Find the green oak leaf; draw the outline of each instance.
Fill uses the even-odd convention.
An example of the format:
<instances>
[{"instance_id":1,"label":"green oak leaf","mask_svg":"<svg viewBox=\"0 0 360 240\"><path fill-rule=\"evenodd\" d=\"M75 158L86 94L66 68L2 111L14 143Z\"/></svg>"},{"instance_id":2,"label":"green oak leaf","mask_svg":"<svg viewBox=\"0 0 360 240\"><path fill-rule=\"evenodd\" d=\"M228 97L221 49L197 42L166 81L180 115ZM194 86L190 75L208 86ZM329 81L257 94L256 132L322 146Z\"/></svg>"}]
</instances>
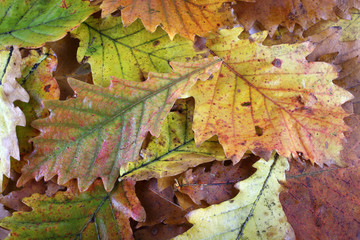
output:
<instances>
[{"instance_id":1,"label":"green oak leaf","mask_svg":"<svg viewBox=\"0 0 360 240\"><path fill-rule=\"evenodd\" d=\"M184 61L195 56L200 53L195 51L193 47L193 42L177 35L172 42L167 33L159 28L154 33L150 33L145 29L140 20L138 20L126 28L123 26L121 18L110 16L104 19L98 19L91 17L71 34L80 40L80 44L77 58L80 63L84 58L90 63L95 85L108 86L112 76L128 80L139 81L146 79L149 72L170 72L172 68L168 65L170 61Z\"/></svg>"},{"instance_id":2,"label":"green oak leaf","mask_svg":"<svg viewBox=\"0 0 360 240\"><path fill-rule=\"evenodd\" d=\"M80 194L75 191L73 186L65 192L58 192L54 197L48 197L45 195L35 194L30 197L24 199L23 202L33 209L31 212L16 212L10 217L5 218L0 221L0 226L12 230L7 239L67 239L132 239L132 232L129 220L130 217L140 222L145 220L145 212L140 202L135 193L135 181L125 181L118 183L111 193L105 191L100 181L96 181L92 187L86 192Z\"/></svg>"},{"instance_id":3,"label":"green oak leaf","mask_svg":"<svg viewBox=\"0 0 360 240\"><path fill-rule=\"evenodd\" d=\"M226 160L225 155L222 147L216 139L213 139L206 141L198 147L196 146L192 129L192 122L193 106L185 103L180 112L175 111L169 113L162 126L160 136L157 138L152 136L146 148L141 151L142 158L137 161L130 162L124 167L120 169L120 178L130 178L137 181L146 180L153 178L161 178L176 175L188 169L188 168L197 166L197 165L215 160Z\"/></svg>"},{"instance_id":4,"label":"green oak leaf","mask_svg":"<svg viewBox=\"0 0 360 240\"><path fill-rule=\"evenodd\" d=\"M23 47L38 47L49 41L55 41L65 36L67 32L75 28L91 14L98 10L98 8L90 5L90 3L82 0L5 0L0 2L0 45L17 45Z\"/></svg>"}]
</instances>

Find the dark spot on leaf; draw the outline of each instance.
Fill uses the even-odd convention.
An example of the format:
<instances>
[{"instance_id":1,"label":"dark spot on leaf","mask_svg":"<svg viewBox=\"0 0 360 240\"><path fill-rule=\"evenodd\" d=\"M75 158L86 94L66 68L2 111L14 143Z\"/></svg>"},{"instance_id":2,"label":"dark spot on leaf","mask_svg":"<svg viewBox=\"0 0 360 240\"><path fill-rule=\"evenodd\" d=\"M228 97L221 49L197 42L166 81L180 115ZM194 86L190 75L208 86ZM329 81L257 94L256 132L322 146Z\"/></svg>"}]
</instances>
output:
<instances>
[{"instance_id":1,"label":"dark spot on leaf","mask_svg":"<svg viewBox=\"0 0 360 240\"><path fill-rule=\"evenodd\" d=\"M159 42L161 41L157 40L153 42L153 46L157 46L161 43Z\"/></svg>"},{"instance_id":2,"label":"dark spot on leaf","mask_svg":"<svg viewBox=\"0 0 360 240\"><path fill-rule=\"evenodd\" d=\"M50 84L49 84L45 86L44 89L45 92L49 92L49 90L51 86Z\"/></svg>"},{"instance_id":3,"label":"dark spot on leaf","mask_svg":"<svg viewBox=\"0 0 360 240\"><path fill-rule=\"evenodd\" d=\"M219 77L223 77L225 76L221 73L220 72Z\"/></svg>"},{"instance_id":4,"label":"dark spot on leaf","mask_svg":"<svg viewBox=\"0 0 360 240\"><path fill-rule=\"evenodd\" d=\"M306 105L305 104L303 100L301 95L297 96L296 100L302 105Z\"/></svg>"},{"instance_id":5,"label":"dark spot on leaf","mask_svg":"<svg viewBox=\"0 0 360 240\"><path fill-rule=\"evenodd\" d=\"M241 103L241 106L250 106L251 104L251 102L245 102Z\"/></svg>"},{"instance_id":6,"label":"dark spot on leaf","mask_svg":"<svg viewBox=\"0 0 360 240\"><path fill-rule=\"evenodd\" d=\"M282 64L282 61L279 59L275 58L272 62L272 65L278 68L280 68Z\"/></svg>"},{"instance_id":7,"label":"dark spot on leaf","mask_svg":"<svg viewBox=\"0 0 360 240\"><path fill-rule=\"evenodd\" d=\"M262 136L263 134L263 129L261 127L257 126L255 126L256 135L258 136Z\"/></svg>"}]
</instances>

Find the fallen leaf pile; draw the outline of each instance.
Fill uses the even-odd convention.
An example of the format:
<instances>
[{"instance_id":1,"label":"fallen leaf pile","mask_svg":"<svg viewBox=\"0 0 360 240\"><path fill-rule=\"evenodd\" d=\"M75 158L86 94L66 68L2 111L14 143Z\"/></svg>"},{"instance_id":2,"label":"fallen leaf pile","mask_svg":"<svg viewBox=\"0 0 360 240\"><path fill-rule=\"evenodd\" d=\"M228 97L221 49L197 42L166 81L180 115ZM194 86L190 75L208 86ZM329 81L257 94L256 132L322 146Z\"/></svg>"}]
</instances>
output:
<instances>
[{"instance_id":1,"label":"fallen leaf pile","mask_svg":"<svg viewBox=\"0 0 360 240\"><path fill-rule=\"evenodd\" d=\"M360 234L360 34L360 0L283 0L279 1L261 0L173 0L5 0L0 3L0 239L232 239L357 239Z\"/></svg>"}]
</instances>

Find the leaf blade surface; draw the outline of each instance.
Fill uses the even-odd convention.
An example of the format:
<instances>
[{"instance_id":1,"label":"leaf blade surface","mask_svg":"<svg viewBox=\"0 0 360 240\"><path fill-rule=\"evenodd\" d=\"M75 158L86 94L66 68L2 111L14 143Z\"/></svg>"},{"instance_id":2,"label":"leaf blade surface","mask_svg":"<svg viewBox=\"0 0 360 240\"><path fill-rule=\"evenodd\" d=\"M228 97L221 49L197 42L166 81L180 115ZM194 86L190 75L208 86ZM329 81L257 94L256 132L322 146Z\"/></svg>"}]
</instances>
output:
<instances>
[{"instance_id":1,"label":"leaf blade surface","mask_svg":"<svg viewBox=\"0 0 360 240\"><path fill-rule=\"evenodd\" d=\"M279 198L281 187L278 181L285 181L285 171L289 166L286 158L278 157L278 155L267 161L262 159L253 165L257 170L252 176L245 180L239 182L235 185L240 191L236 197L230 200L206 208L193 211L188 214L188 220L195 225L189 230L183 234L175 238L176 240L183 239L295 239L293 231L289 223L287 223L286 218L281 206Z\"/></svg>"},{"instance_id":2,"label":"leaf blade surface","mask_svg":"<svg viewBox=\"0 0 360 240\"><path fill-rule=\"evenodd\" d=\"M0 2L0 45L17 45L23 47L39 47L48 41L54 41L59 39L66 35L66 33L76 27L90 15L96 11L97 11L97 7L89 6L89 3L81 0L75 0L67 1L66 6L63 6L63 0L31 0L25 2L21 0L8 0Z\"/></svg>"},{"instance_id":3,"label":"leaf blade surface","mask_svg":"<svg viewBox=\"0 0 360 240\"><path fill-rule=\"evenodd\" d=\"M243 30L235 28L231 30L220 30L220 34L208 39L208 46L214 54L224 59L224 64L211 80L204 82L198 82L187 95L195 97L195 110L193 127L195 134L195 140L198 145L213 135L217 134L227 156L237 162L248 149L257 155L267 159L274 148L283 156L292 156L297 157L302 154L306 158L320 165L335 163L341 164L340 157L344 132L348 129L343 120L348 114L342 109L341 104L351 99L352 95L331 82L337 77L337 73L331 64L316 62L309 62L304 58L314 49L308 42L290 45L286 44L268 47L261 44L267 33L261 32L251 36L250 40L238 40L238 34Z\"/></svg>"},{"instance_id":4,"label":"leaf blade surface","mask_svg":"<svg viewBox=\"0 0 360 240\"><path fill-rule=\"evenodd\" d=\"M170 110L175 101L183 92L188 90L198 79L206 80L211 73L217 70L221 64L220 59L204 59L194 63L172 63L174 70L171 74L150 73L148 81L139 83L122 80L114 80L108 89L74 80L69 80L78 97L63 102L55 101L48 101L46 105L52 112L48 118L36 121L33 125L41 131L41 135L33 140L36 146L34 152L28 157L29 165L25 165L18 183L19 186L33 178L37 180L44 176L46 180L58 174L58 182L61 184L78 177L80 190L84 192L97 177L101 177L107 190L111 190L119 174L120 166L136 160L142 143L148 131L154 136L158 136L162 122Z\"/></svg>"}]
</instances>

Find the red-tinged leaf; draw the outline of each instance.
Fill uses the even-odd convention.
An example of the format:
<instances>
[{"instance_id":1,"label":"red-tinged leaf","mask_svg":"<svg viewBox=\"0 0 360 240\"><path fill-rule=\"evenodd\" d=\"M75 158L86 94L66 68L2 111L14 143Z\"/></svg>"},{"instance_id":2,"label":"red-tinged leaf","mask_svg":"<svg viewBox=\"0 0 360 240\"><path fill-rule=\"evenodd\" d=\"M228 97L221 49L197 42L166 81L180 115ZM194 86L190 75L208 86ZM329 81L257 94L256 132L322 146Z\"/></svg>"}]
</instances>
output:
<instances>
[{"instance_id":1,"label":"red-tinged leaf","mask_svg":"<svg viewBox=\"0 0 360 240\"><path fill-rule=\"evenodd\" d=\"M197 204L201 204L202 199L211 205L220 203L234 197L239 192L233 187L236 183L249 177L256 170L251 166L259 159L253 156L252 158L243 160L235 165L225 165L224 162L214 162L209 171L207 171L205 167L198 167L194 169L190 169L180 176L176 185L176 189L181 192L189 195L192 200Z\"/></svg>"},{"instance_id":2,"label":"red-tinged leaf","mask_svg":"<svg viewBox=\"0 0 360 240\"><path fill-rule=\"evenodd\" d=\"M11 215L9 211L5 209L3 205L1 203L0 205L0 220L6 217ZM9 231L5 229L1 228L0 229L0 239L5 239L6 237L9 233ZM185 232L187 230L186 228Z\"/></svg>"},{"instance_id":3,"label":"red-tinged leaf","mask_svg":"<svg viewBox=\"0 0 360 240\"><path fill-rule=\"evenodd\" d=\"M30 211L31 209L26 205L22 202L22 198L29 197L35 193L44 194L46 190L46 186L44 182L39 182L31 181L26 184L22 189L18 190L12 191L8 194L4 196L0 194L0 203L7 207L8 208L18 211Z\"/></svg>"},{"instance_id":4,"label":"red-tinged leaf","mask_svg":"<svg viewBox=\"0 0 360 240\"><path fill-rule=\"evenodd\" d=\"M328 167L322 169L317 166L312 166L308 165L304 166L297 162L292 162L290 170L286 175L287 183L289 190L280 194L280 199L287 218L290 224L291 224L298 239L357 239L360 232L360 170L359 166L350 166L346 168Z\"/></svg>"},{"instance_id":5,"label":"red-tinged leaf","mask_svg":"<svg viewBox=\"0 0 360 240\"><path fill-rule=\"evenodd\" d=\"M158 225L144 227L138 230L134 231L134 236L136 240L167 240L177 236L183 233L188 230L191 226L191 224L174 225L162 224L156 224Z\"/></svg>"},{"instance_id":6,"label":"red-tinged leaf","mask_svg":"<svg viewBox=\"0 0 360 240\"><path fill-rule=\"evenodd\" d=\"M137 221L144 221L145 217L145 212L135 194L135 182L131 181L123 181L116 186L111 193L107 193L104 189L100 181L96 181L94 185L85 193L78 194L72 191L62 192L58 193L53 197L48 197L44 195L35 194L23 201L34 210L30 212L15 212L12 217L5 218L1 221L0 225L11 230L9 239L38 239L40 236L44 239L121 239L132 239L132 232L129 221L130 217Z\"/></svg>"},{"instance_id":7,"label":"red-tinged leaf","mask_svg":"<svg viewBox=\"0 0 360 240\"><path fill-rule=\"evenodd\" d=\"M32 178L38 180L43 177L47 180L58 174L58 183L61 185L72 179L77 177L80 190L85 191L97 177L102 178L107 192L111 190L119 174L120 166L135 160L138 156L143 140L148 132L157 137L160 132L161 124L177 98L192 87L197 79L206 80L215 71L219 69L221 62L217 59L204 59L194 63L172 63L173 72L168 74L150 73L147 82L130 82L123 80L114 80L109 88L104 88L80 82L71 78L69 82L75 91L78 97L65 101L46 101L46 106L52 111L48 118L36 121L32 124L41 131L41 135L33 140L36 149L28 158L29 164L24 166L18 185L22 185Z\"/></svg>"},{"instance_id":8,"label":"red-tinged leaf","mask_svg":"<svg viewBox=\"0 0 360 240\"><path fill-rule=\"evenodd\" d=\"M346 169L333 166L327 167L322 169L317 166L303 165L296 162L291 163L290 171L286 174L288 191L280 194L280 199L288 220L292 226L298 239L357 239L360 233L360 168L359 164L360 152L360 115L351 115L345 119L346 123L352 128L352 132L346 132L347 142L342 153L342 157L347 165Z\"/></svg>"},{"instance_id":9,"label":"red-tinged leaf","mask_svg":"<svg viewBox=\"0 0 360 240\"><path fill-rule=\"evenodd\" d=\"M146 221L137 225L137 227L148 226L154 225L159 223L172 224L178 224L187 223L185 216L186 212L178 205L173 202L174 197L174 193L172 189L168 188L162 191L158 191L157 183L155 179L153 179L147 182L141 182L137 185L136 189L137 195L141 202L145 210L147 216Z\"/></svg>"}]
</instances>

